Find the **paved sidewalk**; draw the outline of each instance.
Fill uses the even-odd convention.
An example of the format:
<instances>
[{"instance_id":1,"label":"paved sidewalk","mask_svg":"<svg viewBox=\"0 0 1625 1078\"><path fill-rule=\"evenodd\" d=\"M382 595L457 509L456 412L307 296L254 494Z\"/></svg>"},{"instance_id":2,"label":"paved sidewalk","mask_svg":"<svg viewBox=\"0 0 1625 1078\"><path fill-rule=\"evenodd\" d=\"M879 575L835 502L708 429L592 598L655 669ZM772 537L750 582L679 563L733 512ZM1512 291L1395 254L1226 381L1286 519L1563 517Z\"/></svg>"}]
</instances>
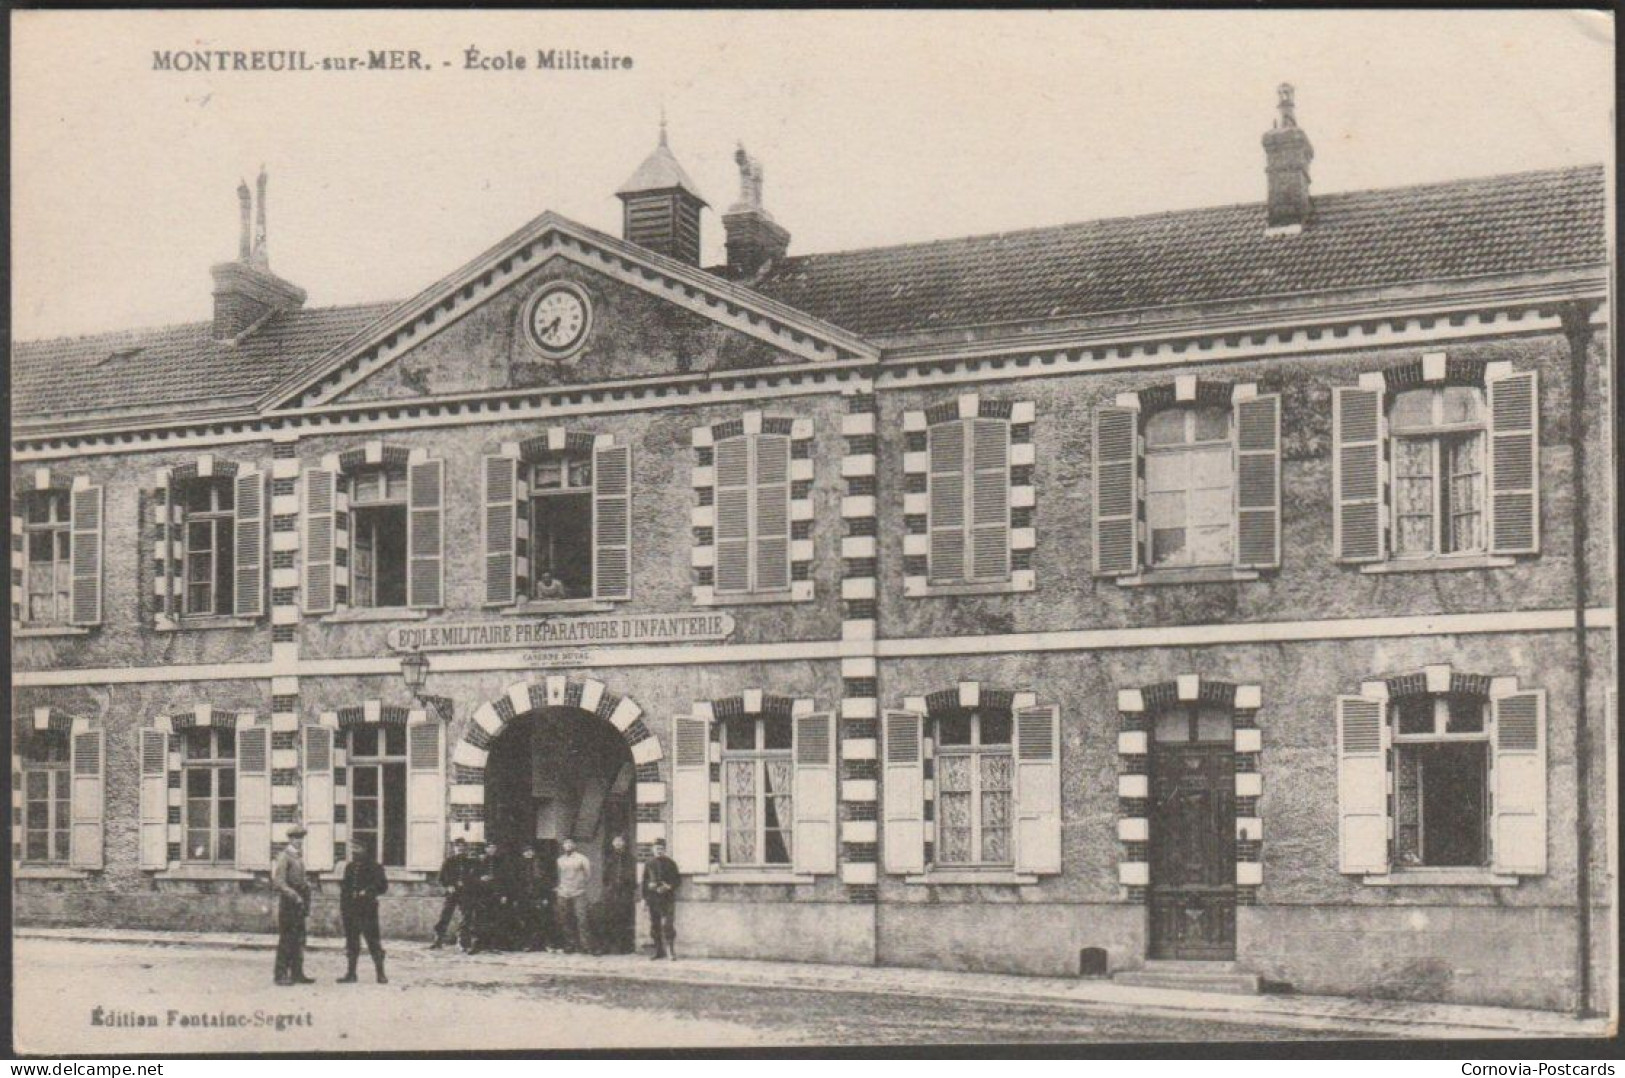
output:
<instances>
[{"instance_id":1,"label":"paved sidewalk","mask_svg":"<svg viewBox=\"0 0 1625 1078\"><path fill-rule=\"evenodd\" d=\"M500 953L466 956L453 949L435 951L404 941L389 941L392 960L520 967L551 976L609 977L654 982L797 989L810 991L941 997L1044 1006L1075 1007L1084 1012L1143 1014L1307 1030L1357 1030L1384 1037L1467 1038L1540 1037L1599 1037L1608 1035L1606 1019L1583 1020L1552 1012L1493 1007L1303 995L1240 995L1125 986L1106 980L1081 980L889 967L848 966L705 958L653 963L646 955L596 957L537 953ZM273 935L64 928L18 927L17 937L72 941L267 950L275 947ZM341 950L342 940L315 936L309 944L317 952Z\"/></svg>"}]
</instances>

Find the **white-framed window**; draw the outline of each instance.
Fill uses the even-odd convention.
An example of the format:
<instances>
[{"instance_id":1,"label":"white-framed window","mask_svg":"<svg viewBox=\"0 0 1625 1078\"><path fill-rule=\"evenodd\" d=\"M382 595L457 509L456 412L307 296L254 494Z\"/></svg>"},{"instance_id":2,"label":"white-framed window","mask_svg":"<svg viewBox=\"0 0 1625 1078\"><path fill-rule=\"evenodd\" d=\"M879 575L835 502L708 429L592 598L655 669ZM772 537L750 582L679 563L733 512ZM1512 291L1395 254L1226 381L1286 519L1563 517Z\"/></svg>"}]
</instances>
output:
<instances>
[{"instance_id":1,"label":"white-framed window","mask_svg":"<svg viewBox=\"0 0 1625 1078\"><path fill-rule=\"evenodd\" d=\"M356 725L340 733L340 740L348 752L347 780L349 787L349 834L351 842L368 842L381 865L403 868L407 863L408 831L408 728L400 723Z\"/></svg>"},{"instance_id":2,"label":"white-framed window","mask_svg":"<svg viewBox=\"0 0 1625 1078\"><path fill-rule=\"evenodd\" d=\"M1005 866L1013 864L1013 831L1015 820L1015 786L1012 715L1009 711L975 710L944 715L934 720L936 794L935 863L944 866Z\"/></svg>"},{"instance_id":3,"label":"white-framed window","mask_svg":"<svg viewBox=\"0 0 1625 1078\"><path fill-rule=\"evenodd\" d=\"M72 618L71 599L71 503L69 490L53 488L28 492L20 496L24 532L23 599L21 618L22 624L43 626L68 624Z\"/></svg>"},{"instance_id":4,"label":"white-framed window","mask_svg":"<svg viewBox=\"0 0 1625 1078\"><path fill-rule=\"evenodd\" d=\"M63 865L70 861L72 786L69 739L66 733L40 731L30 737L21 761L23 791L23 861L28 864Z\"/></svg>"},{"instance_id":5,"label":"white-framed window","mask_svg":"<svg viewBox=\"0 0 1625 1078\"><path fill-rule=\"evenodd\" d=\"M716 594L742 594L784 591L791 587L790 556L791 534L790 509L790 437L778 434L742 434L717 441L714 447L715 504L715 562L714 585Z\"/></svg>"},{"instance_id":6,"label":"white-framed window","mask_svg":"<svg viewBox=\"0 0 1625 1078\"><path fill-rule=\"evenodd\" d=\"M408 509L407 470L404 462L399 464L380 464L361 468L350 475L350 495L352 535L350 604L359 608L393 608L407 606L407 543Z\"/></svg>"},{"instance_id":7,"label":"white-framed window","mask_svg":"<svg viewBox=\"0 0 1625 1078\"><path fill-rule=\"evenodd\" d=\"M1488 701L1480 696L1441 693L1414 696L1391 702L1389 721L1393 722L1394 782L1394 862L1401 867L1485 867L1489 864L1490 824L1489 781L1490 758Z\"/></svg>"},{"instance_id":8,"label":"white-framed window","mask_svg":"<svg viewBox=\"0 0 1625 1078\"><path fill-rule=\"evenodd\" d=\"M221 865L235 864L237 859L237 749L235 728L229 725L191 727L180 735L182 754L183 826L182 858L184 862Z\"/></svg>"},{"instance_id":9,"label":"white-framed window","mask_svg":"<svg viewBox=\"0 0 1625 1078\"><path fill-rule=\"evenodd\" d=\"M532 465L529 503L532 577L530 598L538 600L585 598L593 596L593 461L590 454L559 454Z\"/></svg>"},{"instance_id":10,"label":"white-framed window","mask_svg":"<svg viewBox=\"0 0 1625 1078\"><path fill-rule=\"evenodd\" d=\"M184 614L191 616L230 615L234 609L233 579L235 546L233 541L235 522L234 483L228 476L190 479L177 487L184 513L183 544Z\"/></svg>"},{"instance_id":11,"label":"white-framed window","mask_svg":"<svg viewBox=\"0 0 1625 1078\"><path fill-rule=\"evenodd\" d=\"M1150 568L1230 565L1234 557L1234 468L1232 457L1230 406L1194 406L1164 409L1150 414L1145 424L1146 519L1149 536L1147 554Z\"/></svg>"},{"instance_id":12,"label":"white-framed window","mask_svg":"<svg viewBox=\"0 0 1625 1078\"><path fill-rule=\"evenodd\" d=\"M1486 551L1484 520L1485 443L1485 403L1482 389L1470 386L1446 386L1406 390L1396 394L1388 413L1392 443L1394 527L1392 547L1397 558L1433 557Z\"/></svg>"},{"instance_id":13,"label":"white-framed window","mask_svg":"<svg viewBox=\"0 0 1625 1078\"><path fill-rule=\"evenodd\" d=\"M793 865L795 820L792 717L788 714L776 715L740 715L724 720L722 727L723 864L730 867L787 866Z\"/></svg>"}]
</instances>

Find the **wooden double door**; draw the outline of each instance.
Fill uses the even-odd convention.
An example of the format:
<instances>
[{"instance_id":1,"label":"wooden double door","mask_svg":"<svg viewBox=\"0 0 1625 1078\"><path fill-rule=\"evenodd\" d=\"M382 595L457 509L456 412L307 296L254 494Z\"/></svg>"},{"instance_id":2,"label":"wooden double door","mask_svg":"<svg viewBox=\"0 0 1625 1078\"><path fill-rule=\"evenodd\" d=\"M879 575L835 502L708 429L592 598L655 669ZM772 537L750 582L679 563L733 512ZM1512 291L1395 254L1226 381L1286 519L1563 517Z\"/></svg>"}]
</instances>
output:
<instances>
[{"instance_id":1,"label":"wooden double door","mask_svg":"<svg viewBox=\"0 0 1625 1078\"><path fill-rule=\"evenodd\" d=\"M1149 860L1150 958L1227 961L1235 957L1235 760L1232 742L1154 741L1151 756Z\"/></svg>"}]
</instances>

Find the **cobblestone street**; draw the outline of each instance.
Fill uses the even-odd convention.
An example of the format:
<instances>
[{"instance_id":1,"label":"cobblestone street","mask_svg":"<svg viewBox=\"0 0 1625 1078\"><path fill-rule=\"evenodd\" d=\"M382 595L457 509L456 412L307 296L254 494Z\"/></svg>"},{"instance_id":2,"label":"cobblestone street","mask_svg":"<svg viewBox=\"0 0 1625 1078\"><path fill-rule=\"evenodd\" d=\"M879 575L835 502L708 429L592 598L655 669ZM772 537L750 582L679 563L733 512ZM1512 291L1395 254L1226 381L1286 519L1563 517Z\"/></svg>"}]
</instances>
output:
<instances>
[{"instance_id":1,"label":"cobblestone street","mask_svg":"<svg viewBox=\"0 0 1625 1078\"><path fill-rule=\"evenodd\" d=\"M1154 1041L1365 1037L1356 1026L1296 1029L1161 1016L1101 1013L1075 1004L919 996L640 979L647 958L601 958L603 974L582 970L581 963L549 956L468 956L396 945L390 957L390 984L375 985L364 959L361 984L335 985L343 960L332 948L310 954L307 970L319 983L299 989L271 986L269 951L22 938L17 941L16 962L30 974L19 986L16 1014L18 1048L29 1053L320 1051L553 1048L558 1049L968 1043ZM190 1015L246 1015L248 1026L224 1028L183 1024ZM103 1023L153 1020L152 1026L94 1024L98 1007ZM272 1015L290 1015L279 1032Z\"/></svg>"}]
</instances>

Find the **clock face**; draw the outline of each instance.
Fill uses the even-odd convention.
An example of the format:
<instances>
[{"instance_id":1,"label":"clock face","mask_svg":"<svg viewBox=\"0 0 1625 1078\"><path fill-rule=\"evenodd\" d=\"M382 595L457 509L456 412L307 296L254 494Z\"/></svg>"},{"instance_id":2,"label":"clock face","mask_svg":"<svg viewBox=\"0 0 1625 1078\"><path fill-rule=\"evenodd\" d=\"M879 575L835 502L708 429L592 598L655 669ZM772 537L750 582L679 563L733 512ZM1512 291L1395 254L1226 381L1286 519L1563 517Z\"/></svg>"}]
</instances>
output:
<instances>
[{"instance_id":1,"label":"clock face","mask_svg":"<svg viewBox=\"0 0 1625 1078\"><path fill-rule=\"evenodd\" d=\"M574 286L559 284L545 288L531 305L528 326L531 337L538 347L552 356L560 357L573 353L584 341L591 322L591 310L586 295Z\"/></svg>"}]
</instances>

